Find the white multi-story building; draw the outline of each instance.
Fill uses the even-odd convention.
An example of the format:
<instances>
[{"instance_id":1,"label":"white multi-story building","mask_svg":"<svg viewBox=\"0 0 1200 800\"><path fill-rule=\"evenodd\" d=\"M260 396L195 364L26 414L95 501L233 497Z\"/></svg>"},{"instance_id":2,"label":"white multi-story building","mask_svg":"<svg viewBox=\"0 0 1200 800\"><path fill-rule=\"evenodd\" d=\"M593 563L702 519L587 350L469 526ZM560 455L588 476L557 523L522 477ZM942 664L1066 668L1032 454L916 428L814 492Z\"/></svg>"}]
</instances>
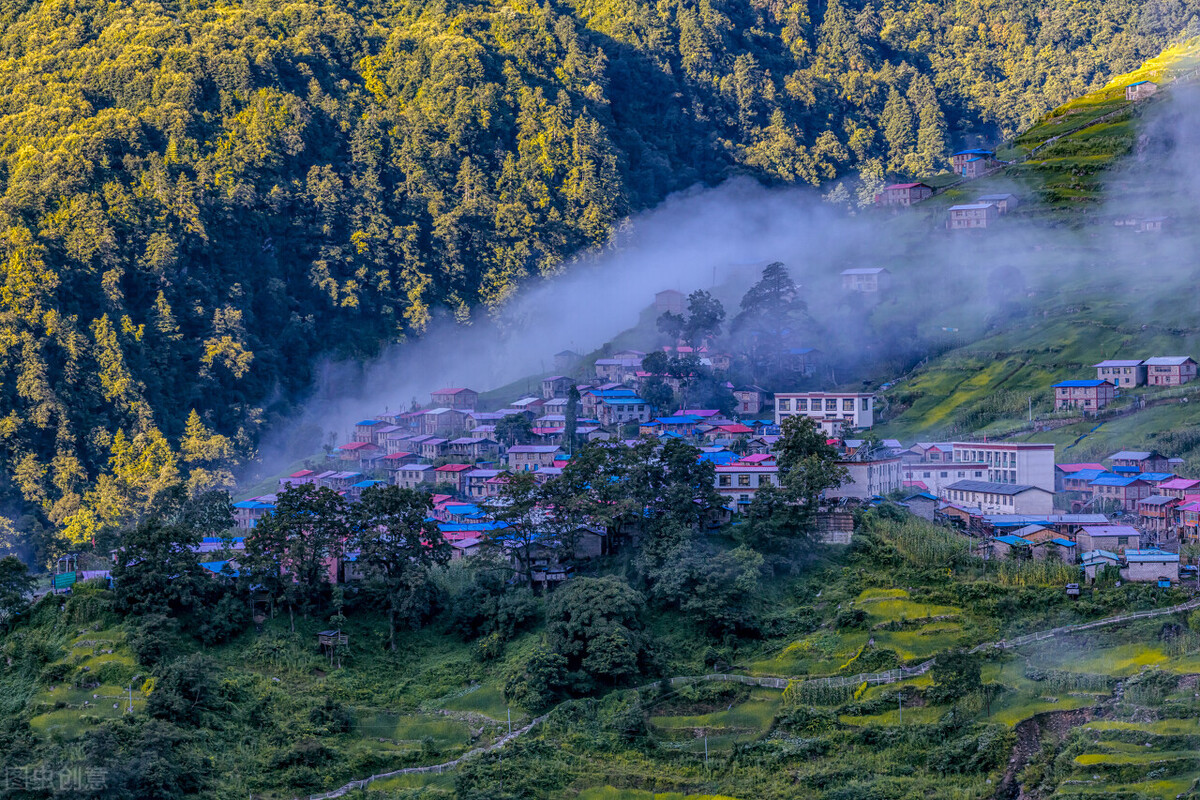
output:
<instances>
[{"instance_id":1,"label":"white multi-story building","mask_svg":"<svg viewBox=\"0 0 1200 800\"><path fill-rule=\"evenodd\" d=\"M967 480L948 485L940 495L942 499L968 509L977 509L981 514L996 515L1029 514L1049 514L1053 509L1053 490L1048 491L1036 486Z\"/></svg>"},{"instance_id":2,"label":"white multi-story building","mask_svg":"<svg viewBox=\"0 0 1200 800\"><path fill-rule=\"evenodd\" d=\"M846 469L848 473L848 479L840 486L826 491L825 496L828 500L845 497L865 500L875 496L884 496L902 488L902 458L896 457L856 461L839 461L838 465Z\"/></svg>"},{"instance_id":3,"label":"white multi-story building","mask_svg":"<svg viewBox=\"0 0 1200 800\"><path fill-rule=\"evenodd\" d=\"M795 415L807 416L816 422L828 433L836 433L844 429L866 429L873 426L874 395L870 393L804 392L800 393L776 393L775 398L775 424L781 424L784 418Z\"/></svg>"},{"instance_id":4,"label":"white multi-story building","mask_svg":"<svg viewBox=\"0 0 1200 800\"><path fill-rule=\"evenodd\" d=\"M728 508L735 513L741 513L752 501L759 488L770 486L779 486L778 466L734 463L728 465L716 466L715 471L715 487Z\"/></svg>"},{"instance_id":5,"label":"white multi-story building","mask_svg":"<svg viewBox=\"0 0 1200 800\"><path fill-rule=\"evenodd\" d=\"M988 465L982 462L974 463L965 462L955 463L949 461L945 463L929 462L909 462L902 466L902 480L907 482L924 484L927 491L939 496L943 488L952 483L963 480L985 480L988 473Z\"/></svg>"},{"instance_id":6,"label":"white multi-story building","mask_svg":"<svg viewBox=\"0 0 1200 800\"><path fill-rule=\"evenodd\" d=\"M986 481L1004 484L1022 484L1037 487L1053 493L1055 489L1055 449L1054 444L997 442L954 442L953 447L955 463L987 464Z\"/></svg>"}]
</instances>

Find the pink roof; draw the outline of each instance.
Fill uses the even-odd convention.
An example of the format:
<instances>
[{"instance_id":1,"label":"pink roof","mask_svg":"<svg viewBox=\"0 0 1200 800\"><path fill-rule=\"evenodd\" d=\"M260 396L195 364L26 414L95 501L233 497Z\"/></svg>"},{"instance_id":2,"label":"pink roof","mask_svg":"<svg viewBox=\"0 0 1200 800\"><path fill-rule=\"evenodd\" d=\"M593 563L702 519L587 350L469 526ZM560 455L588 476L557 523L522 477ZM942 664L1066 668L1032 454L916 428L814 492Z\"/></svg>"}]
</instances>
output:
<instances>
[{"instance_id":1,"label":"pink roof","mask_svg":"<svg viewBox=\"0 0 1200 800\"><path fill-rule=\"evenodd\" d=\"M415 454L408 452L399 452L384 456L384 460L398 460L402 458L415 456Z\"/></svg>"},{"instance_id":2,"label":"pink roof","mask_svg":"<svg viewBox=\"0 0 1200 800\"><path fill-rule=\"evenodd\" d=\"M1200 480L1180 478L1175 478L1159 484L1159 489L1180 490L1186 490L1200 486Z\"/></svg>"},{"instance_id":3,"label":"pink roof","mask_svg":"<svg viewBox=\"0 0 1200 800\"><path fill-rule=\"evenodd\" d=\"M886 185L885 190L892 189L909 189L921 186L925 186L928 188L925 184L917 182L912 183Z\"/></svg>"},{"instance_id":4,"label":"pink roof","mask_svg":"<svg viewBox=\"0 0 1200 800\"><path fill-rule=\"evenodd\" d=\"M474 469L473 465L461 464L446 464L435 469L435 471L454 472L462 472L462 471Z\"/></svg>"},{"instance_id":5,"label":"pink roof","mask_svg":"<svg viewBox=\"0 0 1200 800\"><path fill-rule=\"evenodd\" d=\"M443 504L452 500L453 499L451 495L441 494L434 494L431 499L434 505Z\"/></svg>"},{"instance_id":6,"label":"pink roof","mask_svg":"<svg viewBox=\"0 0 1200 800\"><path fill-rule=\"evenodd\" d=\"M733 423L735 424L720 425L716 426L716 429L730 433L741 434L752 433L754 429L739 423Z\"/></svg>"},{"instance_id":7,"label":"pink roof","mask_svg":"<svg viewBox=\"0 0 1200 800\"><path fill-rule=\"evenodd\" d=\"M924 482L920 481L903 481L902 484L905 487L914 488L918 488L927 491L930 489Z\"/></svg>"},{"instance_id":8,"label":"pink roof","mask_svg":"<svg viewBox=\"0 0 1200 800\"><path fill-rule=\"evenodd\" d=\"M694 416L704 418L716 416L720 414L720 411L715 409L682 409L677 414L681 416Z\"/></svg>"},{"instance_id":9,"label":"pink roof","mask_svg":"<svg viewBox=\"0 0 1200 800\"><path fill-rule=\"evenodd\" d=\"M739 459L740 463L752 464L767 461L773 461L776 457L772 454L752 454Z\"/></svg>"},{"instance_id":10,"label":"pink roof","mask_svg":"<svg viewBox=\"0 0 1200 800\"><path fill-rule=\"evenodd\" d=\"M1106 467L1099 463L1069 463L1067 464L1057 464L1056 468L1063 472L1069 473L1073 473L1085 470L1098 470L1107 471Z\"/></svg>"},{"instance_id":11,"label":"pink roof","mask_svg":"<svg viewBox=\"0 0 1200 800\"><path fill-rule=\"evenodd\" d=\"M376 445L366 442L353 442L338 447L337 449L344 451L350 451L361 450L367 448L376 449Z\"/></svg>"},{"instance_id":12,"label":"pink roof","mask_svg":"<svg viewBox=\"0 0 1200 800\"><path fill-rule=\"evenodd\" d=\"M314 474L313 470L301 470L291 474L287 477L296 478L308 476Z\"/></svg>"},{"instance_id":13,"label":"pink roof","mask_svg":"<svg viewBox=\"0 0 1200 800\"><path fill-rule=\"evenodd\" d=\"M472 391L470 389L462 387L449 387L434 391L430 394L436 395L443 394L455 394Z\"/></svg>"}]
</instances>

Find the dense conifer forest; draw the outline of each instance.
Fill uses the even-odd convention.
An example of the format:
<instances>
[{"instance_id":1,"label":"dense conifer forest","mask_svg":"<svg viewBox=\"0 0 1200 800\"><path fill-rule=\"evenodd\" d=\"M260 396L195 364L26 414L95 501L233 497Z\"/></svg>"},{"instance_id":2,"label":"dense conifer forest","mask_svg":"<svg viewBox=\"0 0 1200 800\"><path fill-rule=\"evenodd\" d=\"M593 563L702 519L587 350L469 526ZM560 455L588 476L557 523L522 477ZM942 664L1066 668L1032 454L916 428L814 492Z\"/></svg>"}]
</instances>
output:
<instances>
[{"instance_id":1,"label":"dense conifer forest","mask_svg":"<svg viewBox=\"0 0 1200 800\"><path fill-rule=\"evenodd\" d=\"M118 3L6 0L0 9L0 488L5 510L26 534L48 524L81 541L137 517L182 476L197 491L231 484L231 468L251 450L263 422L303 394L318 356L369 356L385 343L420 334L436 314L469 318L498 307L523 283L551 275L575 254L604 245L621 221L675 190L743 173L769 183L819 183L845 178L844 191L866 197L883 179L938 169L953 146L1010 135L1045 111L1146 59L1194 23L1194 6L1185 2L999 0L988 4L907 1L814 3L763 1L515 3Z\"/></svg>"}]
</instances>

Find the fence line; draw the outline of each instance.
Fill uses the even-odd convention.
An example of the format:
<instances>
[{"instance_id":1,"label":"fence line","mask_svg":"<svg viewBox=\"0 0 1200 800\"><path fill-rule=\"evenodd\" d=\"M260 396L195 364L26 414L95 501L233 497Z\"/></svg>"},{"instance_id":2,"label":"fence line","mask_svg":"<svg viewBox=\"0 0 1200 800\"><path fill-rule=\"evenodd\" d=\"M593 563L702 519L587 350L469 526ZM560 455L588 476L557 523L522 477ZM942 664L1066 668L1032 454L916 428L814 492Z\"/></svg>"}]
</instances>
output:
<instances>
[{"instance_id":1,"label":"fence line","mask_svg":"<svg viewBox=\"0 0 1200 800\"><path fill-rule=\"evenodd\" d=\"M914 667L901 667L881 672L809 679L717 673L695 676L676 676L638 687L638 691L648 690L665 682L672 686L703 682L731 682L777 689L785 689L794 682L815 686L859 686L863 684L882 685L898 682L925 674L935 665L935 659L930 659ZM552 710L546 714L536 718L524 726L505 735L492 744L471 750L451 761L434 765L404 768L349 782L333 791L308 796L307 800L332 800L343 796L354 790L364 789L373 781L410 774L442 773L455 768L468 759L497 750L541 724L553 714ZM1200 608L1200 597L1172 607L1130 613L1088 622L1035 632L1010 639L980 644L968 651L975 654L990 649L1005 650L1071 633L1137 620L1167 615Z\"/></svg>"}]
</instances>

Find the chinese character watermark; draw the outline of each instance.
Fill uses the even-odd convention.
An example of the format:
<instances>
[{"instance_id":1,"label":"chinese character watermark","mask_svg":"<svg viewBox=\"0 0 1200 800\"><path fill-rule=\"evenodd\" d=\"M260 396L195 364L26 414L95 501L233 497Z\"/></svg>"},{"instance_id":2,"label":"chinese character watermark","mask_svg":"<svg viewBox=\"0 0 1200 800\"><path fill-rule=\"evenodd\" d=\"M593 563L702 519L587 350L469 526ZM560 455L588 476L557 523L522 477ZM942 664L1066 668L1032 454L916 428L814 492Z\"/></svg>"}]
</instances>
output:
<instances>
[{"instance_id":1,"label":"chinese character watermark","mask_svg":"<svg viewBox=\"0 0 1200 800\"><path fill-rule=\"evenodd\" d=\"M11 767L6 770L3 783L6 790L47 791L65 792L103 789L107 784L108 771L104 768L75 766L56 769L46 766L26 767Z\"/></svg>"}]
</instances>

